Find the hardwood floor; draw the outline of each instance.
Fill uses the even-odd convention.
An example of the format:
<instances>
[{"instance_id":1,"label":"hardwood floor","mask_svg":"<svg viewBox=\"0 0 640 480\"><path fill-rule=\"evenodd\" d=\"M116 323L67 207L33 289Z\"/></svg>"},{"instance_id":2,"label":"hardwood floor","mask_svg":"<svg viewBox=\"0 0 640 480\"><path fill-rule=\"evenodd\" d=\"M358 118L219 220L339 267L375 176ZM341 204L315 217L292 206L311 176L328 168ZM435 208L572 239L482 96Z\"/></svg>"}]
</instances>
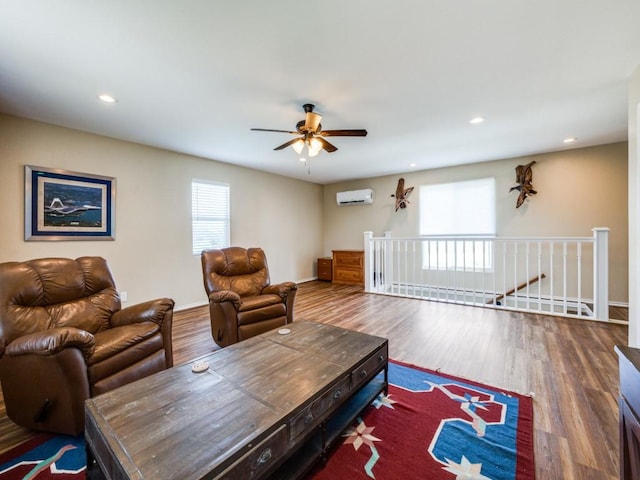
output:
<instances>
[{"instance_id":1,"label":"hardwood floor","mask_svg":"<svg viewBox=\"0 0 640 480\"><path fill-rule=\"evenodd\" d=\"M574 479L618 479L618 367L613 345L627 345L627 327L621 325L503 311L362 293L362 288L316 281L300 284L295 307L295 320L308 320L327 323L382 336L388 337L391 358L534 396L534 411L536 476L537 480ZM175 363L179 364L217 349L210 336L207 306L175 313L173 332ZM3 401L0 405L0 452L26 439L30 434L7 420Z\"/></svg>"}]
</instances>

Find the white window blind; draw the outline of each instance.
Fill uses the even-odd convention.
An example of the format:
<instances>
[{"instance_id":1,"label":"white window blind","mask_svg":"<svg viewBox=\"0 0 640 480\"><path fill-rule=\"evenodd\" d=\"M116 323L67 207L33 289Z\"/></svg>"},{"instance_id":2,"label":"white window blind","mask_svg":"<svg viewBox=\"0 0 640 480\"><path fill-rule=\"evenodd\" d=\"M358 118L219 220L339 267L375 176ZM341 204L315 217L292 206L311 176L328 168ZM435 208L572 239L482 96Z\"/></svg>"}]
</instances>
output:
<instances>
[{"instance_id":1,"label":"white window blind","mask_svg":"<svg viewBox=\"0 0 640 480\"><path fill-rule=\"evenodd\" d=\"M437 236L495 236L495 178L483 178L469 181L420 186L420 235ZM457 240L427 241L423 242L423 268L457 270L483 270L492 268L492 243L488 241L477 241L461 239Z\"/></svg>"},{"instance_id":2,"label":"white window blind","mask_svg":"<svg viewBox=\"0 0 640 480\"><path fill-rule=\"evenodd\" d=\"M230 226L229 185L197 180L192 180L192 254L199 255L203 249L218 248L224 248L230 246Z\"/></svg>"}]
</instances>

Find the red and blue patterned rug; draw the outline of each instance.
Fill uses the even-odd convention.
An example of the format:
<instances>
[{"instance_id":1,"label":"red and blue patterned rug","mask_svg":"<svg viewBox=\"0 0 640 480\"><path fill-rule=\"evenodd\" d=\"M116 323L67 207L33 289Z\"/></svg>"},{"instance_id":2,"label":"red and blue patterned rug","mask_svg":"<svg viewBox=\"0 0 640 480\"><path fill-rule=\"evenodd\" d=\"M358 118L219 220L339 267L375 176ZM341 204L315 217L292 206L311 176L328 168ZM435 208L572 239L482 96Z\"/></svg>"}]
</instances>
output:
<instances>
[{"instance_id":1,"label":"red and blue patterned rug","mask_svg":"<svg viewBox=\"0 0 640 480\"><path fill-rule=\"evenodd\" d=\"M505 480L531 480L535 478L533 447L533 405L529 397L397 362L389 364L389 393L378 397L343 435L343 440L332 453L327 462L308 478L313 480L360 479L393 480L426 479ZM41 434L0 456L0 480L63 480L68 479L81 480L86 478L86 458L83 438Z\"/></svg>"},{"instance_id":2,"label":"red and blue patterned rug","mask_svg":"<svg viewBox=\"0 0 640 480\"><path fill-rule=\"evenodd\" d=\"M312 476L313 480L353 479L402 480L414 479L517 480L531 480L535 478L533 435L533 401L529 397L397 362L390 362L389 367L389 395L380 395L345 433L343 442L331 454L326 464Z\"/></svg>"},{"instance_id":3,"label":"red and blue patterned rug","mask_svg":"<svg viewBox=\"0 0 640 480\"><path fill-rule=\"evenodd\" d=\"M86 455L83 436L73 437L61 435L38 434L29 440L0 456L0 480L43 480L47 479L66 480L80 480L86 478Z\"/></svg>"}]
</instances>

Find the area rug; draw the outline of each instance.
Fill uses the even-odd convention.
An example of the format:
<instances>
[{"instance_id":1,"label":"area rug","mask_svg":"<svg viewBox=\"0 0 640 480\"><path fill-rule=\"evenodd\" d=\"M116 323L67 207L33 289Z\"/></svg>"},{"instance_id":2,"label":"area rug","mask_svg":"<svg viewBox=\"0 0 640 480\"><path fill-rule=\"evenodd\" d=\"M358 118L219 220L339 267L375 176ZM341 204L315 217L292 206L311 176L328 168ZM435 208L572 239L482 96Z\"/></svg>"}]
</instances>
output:
<instances>
[{"instance_id":1,"label":"area rug","mask_svg":"<svg viewBox=\"0 0 640 480\"><path fill-rule=\"evenodd\" d=\"M381 395L365 410L345 433L325 464L320 465L308 480L364 479L393 480L432 479L499 480L531 480L535 478L532 423L533 411L531 398L414 366L392 361L389 365L389 393ZM0 456L0 480L86 479L86 458L83 438L41 434Z\"/></svg>"},{"instance_id":2,"label":"area rug","mask_svg":"<svg viewBox=\"0 0 640 480\"><path fill-rule=\"evenodd\" d=\"M0 480L41 480L50 479L63 480L67 479L82 480L86 478L85 472L86 468L86 455L83 436L75 437L60 435L38 434L29 440L0 456Z\"/></svg>"},{"instance_id":3,"label":"area rug","mask_svg":"<svg viewBox=\"0 0 640 480\"><path fill-rule=\"evenodd\" d=\"M533 443L533 403L531 397L521 395L398 362L390 362L389 367L389 393L378 397L345 433L337 449L332 451L326 464L318 468L311 480L359 479L400 480L420 479L531 480L535 478Z\"/></svg>"}]
</instances>

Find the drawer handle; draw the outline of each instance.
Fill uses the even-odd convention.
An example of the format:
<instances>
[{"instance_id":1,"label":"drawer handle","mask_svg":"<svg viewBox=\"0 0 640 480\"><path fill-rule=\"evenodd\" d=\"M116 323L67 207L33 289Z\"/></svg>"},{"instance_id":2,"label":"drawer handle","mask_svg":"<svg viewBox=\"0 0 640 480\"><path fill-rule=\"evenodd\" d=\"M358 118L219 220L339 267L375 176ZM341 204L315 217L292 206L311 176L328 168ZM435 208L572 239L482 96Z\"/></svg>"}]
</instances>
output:
<instances>
[{"instance_id":1,"label":"drawer handle","mask_svg":"<svg viewBox=\"0 0 640 480\"><path fill-rule=\"evenodd\" d=\"M385 357L382 355L381 354L378 358L379 362L382 362L383 361Z\"/></svg>"},{"instance_id":2,"label":"drawer handle","mask_svg":"<svg viewBox=\"0 0 640 480\"><path fill-rule=\"evenodd\" d=\"M262 464L266 463L271 460L272 456L272 453L270 448L266 448L260 455L258 459L258 464Z\"/></svg>"},{"instance_id":3,"label":"drawer handle","mask_svg":"<svg viewBox=\"0 0 640 480\"><path fill-rule=\"evenodd\" d=\"M333 398L337 400L337 399L341 398L342 394L341 390L336 390L333 395Z\"/></svg>"},{"instance_id":4,"label":"drawer handle","mask_svg":"<svg viewBox=\"0 0 640 480\"><path fill-rule=\"evenodd\" d=\"M363 378L367 375L367 374L366 370L362 370L360 373L360 377Z\"/></svg>"},{"instance_id":5,"label":"drawer handle","mask_svg":"<svg viewBox=\"0 0 640 480\"><path fill-rule=\"evenodd\" d=\"M314 417L313 416L312 412L308 412L304 419L304 423L307 425L312 421Z\"/></svg>"}]
</instances>

